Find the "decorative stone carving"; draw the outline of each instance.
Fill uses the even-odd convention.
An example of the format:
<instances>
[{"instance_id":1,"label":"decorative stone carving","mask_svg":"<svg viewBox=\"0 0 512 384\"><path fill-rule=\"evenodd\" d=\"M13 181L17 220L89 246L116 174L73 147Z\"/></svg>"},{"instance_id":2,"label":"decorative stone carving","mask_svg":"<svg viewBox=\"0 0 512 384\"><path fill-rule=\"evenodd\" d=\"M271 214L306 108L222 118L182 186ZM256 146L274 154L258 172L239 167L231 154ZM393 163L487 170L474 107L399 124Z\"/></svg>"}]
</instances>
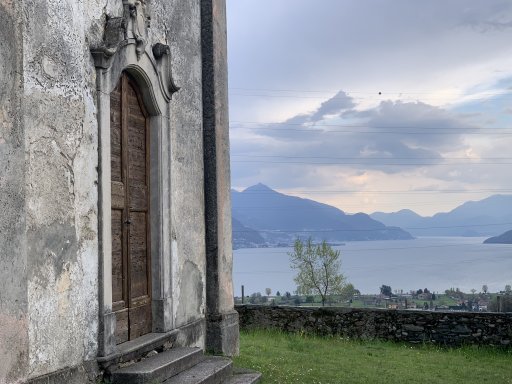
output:
<instances>
[{"instance_id":1,"label":"decorative stone carving","mask_svg":"<svg viewBox=\"0 0 512 384\"><path fill-rule=\"evenodd\" d=\"M163 56L167 54L170 54L170 47L167 45L160 43L156 43L153 47L152 49L154 57L158 60L162 59Z\"/></svg>"},{"instance_id":2,"label":"decorative stone carving","mask_svg":"<svg viewBox=\"0 0 512 384\"><path fill-rule=\"evenodd\" d=\"M91 49L91 52L95 61L96 66L102 68L107 69L110 65L111 58L117 51L121 43L126 40L126 21L124 17L117 17L111 18L107 17L104 34L104 37L102 45Z\"/></svg>"},{"instance_id":3,"label":"decorative stone carving","mask_svg":"<svg viewBox=\"0 0 512 384\"><path fill-rule=\"evenodd\" d=\"M161 81L162 81L165 94L170 99L175 92L179 91L180 88L175 84L172 74L171 63L171 51L169 46L161 43L157 43L152 47L153 56L155 57L160 74Z\"/></svg>"},{"instance_id":4,"label":"decorative stone carving","mask_svg":"<svg viewBox=\"0 0 512 384\"><path fill-rule=\"evenodd\" d=\"M172 75L171 60L171 51L169 46L161 43L154 44L152 48L153 58L146 50L148 39L147 31L150 26L150 19L147 8L146 0L123 0L124 12L122 17L107 17L102 44L98 47L93 47L91 50L97 68L105 69L109 69L112 64L115 55L121 52L123 47L134 44L136 53L136 59L139 63L144 53L149 58L157 70L160 84L162 90L165 98L169 101L174 93L180 89L175 83Z\"/></svg>"},{"instance_id":5,"label":"decorative stone carving","mask_svg":"<svg viewBox=\"0 0 512 384\"><path fill-rule=\"evenodd\" d=\"M127 22L127 38L134 38L137 46L136 51L139 58L145 50L147 43L147 30L150 26L150 18L147 12L146 0L123 0L124 12L124 17Z\"/></svg>"},{"instance_id":6,"label":"decorative stone carving","mask_svg":"<svg viewBox=\"0 0 512 384\"><path fill-rule=\"evenodd\" d=\"M150 18L147 11L146 0L122 0L124 9L122 17L107 17L104 34L103 42L99 47L95 47L91 49L97 67L108 68L110 64L110 60L122 45L132 43L136 44L136 48L137 58L140 59L146 48L148 37L147 31L150 26Z\"/></svg>"}]
</instances>

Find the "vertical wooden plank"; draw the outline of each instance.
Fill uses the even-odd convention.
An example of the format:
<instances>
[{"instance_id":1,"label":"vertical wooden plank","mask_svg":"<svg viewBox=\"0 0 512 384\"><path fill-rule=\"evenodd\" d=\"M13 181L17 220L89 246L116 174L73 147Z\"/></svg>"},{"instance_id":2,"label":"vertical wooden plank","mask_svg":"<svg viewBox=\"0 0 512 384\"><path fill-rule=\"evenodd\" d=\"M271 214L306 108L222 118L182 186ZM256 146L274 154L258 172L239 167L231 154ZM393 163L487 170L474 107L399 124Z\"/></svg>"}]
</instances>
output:
<instances>
[{"instance_id":1,"label":"vertical wooden plank","mask_svg":"<svg viewBox=\"0 0 512 384\"><path fill-rule=\"evenodd\" d=\"M116 344L120 344L129 340L129 325L128 321L129 309L125 308L116 312L116 328L115 332Z\"/></svg>"},{"instance_id":2,"label":"vertical wooden plank","mask_svg":"<svg viewBox=\"0 0 512 384\"><path fill-rule=\"evenodd\" d=\"M127 120L127 125L128 138L127 142L128 162L129 203L130 225L129 251L130 257L130 339L151 332L151 288L149 234L149 161L148 119L142 102L138 94L134 83L128 81L128 87L126 92L128 113Z\"/></svg>"},{"instance_id":3,"label":"vertical wooden plank","mask_svg":"<svg viewBox=\"0 0 512 384\"><path fill-rule=\"evenodd\" d=\"M114 310L118 309L119 307L124 308L123 285L123 263L122 259L123 245L122 247L123 239L122 233L123 229L122 216L122 211L117 209L112 209L112 298Z\"/></svg>"},{"instance_id":4,"label":"vertical wooden plank","mask_svg":"<svg viewBox=\"0 0 512 384\"><path fill-rule=\"evenodd\" d=\"M130 288L130 284L131 277L129 272L130 270L130 258L129 251L130 245L129 226L128 224L130 219L129 212L127 207L129 203L129 181L128 158L128 129L127 131L128 121L127 94L128 84L128 78L124 72L121 77L121 111L122 151L122 176L125 194L124 198L123 221L123 234L125 237L125 246L123 254L123 268L124 284L123 288L126 299L126 305L128 309L126 316L127 332L128 339L129 339L130 317L129 309L131 300Z\"/></svg>"},{"instance_id":5,"label":"vertical wooden plank","mask_svg":"<svg viewBox=\"0 0 512 384\"><path fill-rule=\"evenodd\" d=\"M115 335L117 344L127 341L129 337L128 314L128 302L126 272L126 244L127 238L124 226L124 220L126 207L125 198L126 190L124 180L123 167L125 163L123 160L123 150L125 146L122 141L123 137L122 126L122 79L110 95L110 127L111 145L110 149L111 155L111 204L112 256L112 292L113 310L116 314L116 328Z\"/></svg>"},{"instance_id":6,"label":"vertical wooden plank","mask_svg":"<svg viewBox=\"0 0 512 384\"><path fill-rule=\"evenodd\" d=\"M130 266L131 284L131 296L132 302L136 299L142 296L149 295L148 289L147 270L147 252L146 229L147 225L145 212L131 212L130 239L130 254L131 262Z\"/></svg>"},{"instance_id":7,"label":"vertical wooden plank","mask_svg":"<svg viewBox=\"0 0 512 384\"><path fill-rule=\"evenodd\" d=\"M113 309L116 314L116 343L121 343L151 332L152 328L151 315L151 281L150 258L149 205L149 121L141 99L135 84L124 72L118 85L111 95L111 121L112 217L112 269Z\"/></svg>"},{"instance_id":8,"label":"vertical wooden plank","mask_svg":"<svg viewBox=\"0 0 512 384\"><path fill-rule=\"evenodd\" d=\"M122 164L121 125L121 81L119 83L111 94L110 97L110 130L111 144L110 148L111 160L111 181L122 182Z\"/></svg>"}]
</instances>

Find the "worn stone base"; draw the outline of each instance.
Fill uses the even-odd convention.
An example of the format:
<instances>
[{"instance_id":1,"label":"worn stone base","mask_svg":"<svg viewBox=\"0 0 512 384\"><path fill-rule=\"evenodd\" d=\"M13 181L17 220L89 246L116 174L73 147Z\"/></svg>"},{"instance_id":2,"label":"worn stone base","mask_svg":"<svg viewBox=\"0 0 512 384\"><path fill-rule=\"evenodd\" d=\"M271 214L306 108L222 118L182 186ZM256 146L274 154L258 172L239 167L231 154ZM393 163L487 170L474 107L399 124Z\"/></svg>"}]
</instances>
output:
<instances>
[{"instance_id":1,"label":"worn stone base","mask_svg":"<svg viewBox=\"0 0 512 384\"><path fill-rule=\"evenodd\" d=\"M115 313L110 312L105 314L102 319L103 326L100 327L99 342L99 356L106 356L110 355L116 351L115 335L116 319Z\"/></svg>"},{"instance_id":2,"label":"worn stone base","mask_svg":"<svg viewBox=\"0 0 512 384\"><path fill-rule=\"evenodd\" d=\"M97 364L94 360L89 362L85 362L80 366L68 368L46 375L29 380L27 384L96 384L100 381L102 377Z\"/></svg>"},{"instance_id":3,"label":"worn stone base","mask_svg":"<svg viewBox=\"0 0 512 384\"><path fill-rule=\"evenodd\" d=\"M239 354L239 317L238 312L234 311L223 314L212 314L207 317L206 348L208 352L216 354L222 354L228 356L235 356Z\"/></svg>"},{"instance_id":4,"label":"worn stone base","mask_svg":"<svg viewBox=\"0 0 512 384\"><path fill-rule=\"evenodd\" d=\"M201 346L201 348L204 344L206 329L206 324L204 319L198 320L183 326L171 332L176 332L176 340L174 346L182 347Z\"/></svg>"},{"instance_id":5,"label":"worn stone base","mask_svg":"<svg viewBox=\"0 0 512 384\"><path fill-rule=\"evenodd\" d=\"M164 299L153 299L152 306L153 311L152 314L154 332L167 332L171 330L173 325L172 318L172 298L166 298Z\"/></svg>"}]
</instances>

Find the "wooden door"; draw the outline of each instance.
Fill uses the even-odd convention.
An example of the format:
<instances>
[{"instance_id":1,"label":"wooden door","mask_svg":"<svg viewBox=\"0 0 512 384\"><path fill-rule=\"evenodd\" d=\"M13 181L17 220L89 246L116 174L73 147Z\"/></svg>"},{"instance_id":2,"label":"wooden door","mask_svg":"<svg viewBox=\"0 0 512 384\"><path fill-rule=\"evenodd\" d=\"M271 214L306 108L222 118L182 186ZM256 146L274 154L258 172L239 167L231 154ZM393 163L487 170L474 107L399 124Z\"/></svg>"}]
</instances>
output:
<instances>
[{"instance_id":1,"label":"wooden door","mask_svg":"<svg viewBox=\"0 0 512 384\"><path fill-rule=\"evenodd\" d=\"M113 310L116 315L116 330L115 335L117 344L134 339L151 331L151 288L149 212L149 120L135 83L127 74L123 74L116 88L110 95L111 110L110 117L111 141L111 168L112 206L112 294Z\"/></svg>"}]
</instances>

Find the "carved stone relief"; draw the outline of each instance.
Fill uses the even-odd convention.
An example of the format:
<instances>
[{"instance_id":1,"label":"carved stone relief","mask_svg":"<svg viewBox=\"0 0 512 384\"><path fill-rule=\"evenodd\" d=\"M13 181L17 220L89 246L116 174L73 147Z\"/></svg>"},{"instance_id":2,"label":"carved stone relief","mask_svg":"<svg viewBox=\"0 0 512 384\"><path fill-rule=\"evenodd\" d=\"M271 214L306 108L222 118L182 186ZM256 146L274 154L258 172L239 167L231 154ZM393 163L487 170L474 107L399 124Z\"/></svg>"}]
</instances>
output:
<instances>
[{"instance_id":1,"label":"carved stone relief","mask_svg":"<svg viewBox=\"0 0 512 384\"><path fill-rule=\"evenodd\" d=\"M170 99L173 93L177 92L180 88L175 84L172 74L171 65L171 51L169 45L158 43L153 45L152 52L153 50L153 55L157 61L160 74L166 96Z\"/></svg>"},{"instance_id":2,"label":"carved stone relief","mask_svg":"<svg viewBox=\"0 0 512 384\"><path fill-rule=\"evenodd\" d=\"M124 18L127 22L127 38L131 38L135 39L137 47L137 52L138 58L144 52L147 44L147 30L150 26L150 18L147 12L147 8L145 0L123 0L124 10Z\"/></svg>"},{"instance_id":3,"label":"carved stone relief","mask_svg":"<svg viewBox=\"0 0 512 384\"><path fill-rule=\"evenodd\" d=\"M91 53L95 61L96 68L108 69L112 64L114 57L123 46L134 44L136 48L136 56L139 62L143 54L147 54L157 69L161 85L166 98L170 100L173 93L177 92L179 88L175 83L172 75L171 62L171 51L169 46L161 43L154 44L151 51L153 58L146 49L148 42L148 30L150 27L150 18L148 10L147 0L122 0L123 4L123 17L107 17L102 44L91 49Z\"/></svg>"}]
</instances>

